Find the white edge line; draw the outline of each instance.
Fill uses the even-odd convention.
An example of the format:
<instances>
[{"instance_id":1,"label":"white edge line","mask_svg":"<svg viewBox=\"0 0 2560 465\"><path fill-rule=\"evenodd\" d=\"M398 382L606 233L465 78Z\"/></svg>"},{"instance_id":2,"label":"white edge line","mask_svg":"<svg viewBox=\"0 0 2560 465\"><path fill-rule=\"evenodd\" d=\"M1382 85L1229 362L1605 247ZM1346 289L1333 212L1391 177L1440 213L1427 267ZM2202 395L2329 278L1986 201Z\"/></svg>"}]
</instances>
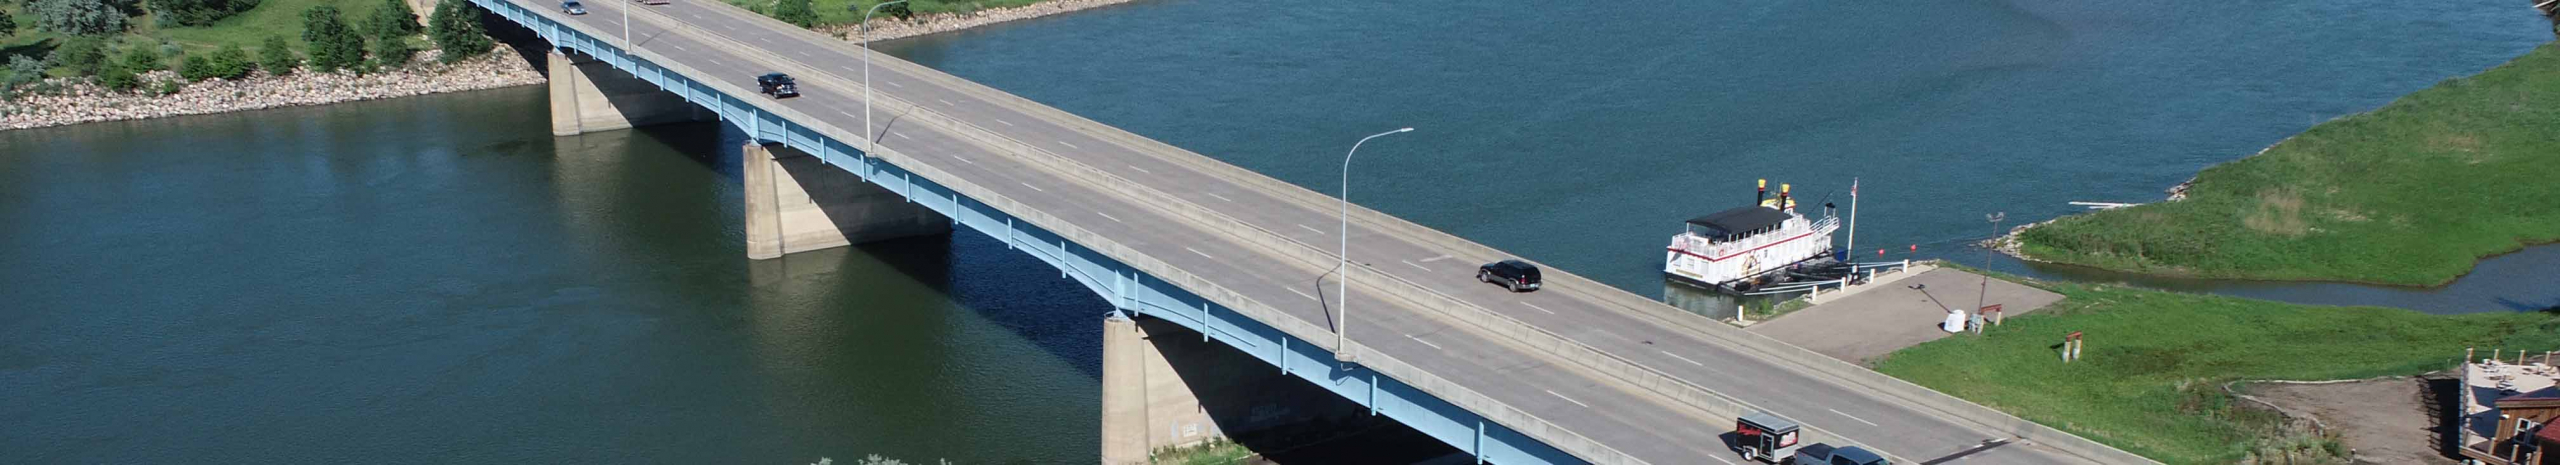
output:
<instances>
[{"instance_id":1,"label":"white edge line","mask_svg":"<svg viewBox=\"0 0 2560 465\"><path fill-rule=\"evenodd\" d=\"M1184 247L1185 250L1200 256L1214 260L1217 258L1210 255L1192 248L1188 247Z\"/></svg>"},{"instance_id":2,"label":"white edge line","mask_svg":"<svg viewBox=\"0 0 2560 465\"><path fill-rule=\"evenodd\" d=\"M1574 399L1562 395L1550 390L1545 390L1541 389L1551 395L1556 397L1586 408L1586 409L1591 407L1589 405Z\"/></svg>"},{"instance_id":3,"label":"white edge line","mask_svg":"<svg viewBox=\"0 0 2560 465\"><path fill-rule=\"evenodd\" d=\"M1551 314L1555 314L1557 313L1540 306L1536 305L1532 303L1525 302L1521 302L1521 304L1533 309L1534 309Z\"/></svg>"},{"instance_id":4,"label":"white edge line","mask_svg":"<svg viewBox=\"0 0 2560 465\"><path fill-rule=\"evenodd\" d=\"M1446 349L1428 341L1409 334L1404 335L1404 336L1415 341L1431 347L1436 350L1446 350Z\"/></svg>"},{"instance_id":5,"label":"white edge line","mask_svg":"<svg viewBox=\"0 0 2560 465\"><path fill-rule=\"evenodd\" d=\"M1871 422L1842 412L1835 409L1826 409L1836 414L1868 425L1872 427L1881 426Z\"/></svg>"}]
</instances>

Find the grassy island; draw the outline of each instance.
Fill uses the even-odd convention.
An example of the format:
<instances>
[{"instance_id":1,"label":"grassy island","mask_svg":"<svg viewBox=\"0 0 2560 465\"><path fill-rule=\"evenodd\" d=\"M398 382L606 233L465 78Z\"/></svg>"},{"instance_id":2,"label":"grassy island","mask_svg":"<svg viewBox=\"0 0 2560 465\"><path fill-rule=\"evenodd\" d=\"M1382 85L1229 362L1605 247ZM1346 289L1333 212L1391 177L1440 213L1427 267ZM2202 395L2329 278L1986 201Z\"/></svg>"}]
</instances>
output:
<instances>
[{"instance_id":1,"label":"grassy island","mask_svg":"<svg viewBox=\"0 0 2560 465\"><path fill-rule=\"evenodd\" d=\"M2009 320L1980 337L1950 337L1897 351L1875 365L1881 372L2170 464L2235 464L2250 456L2335 457L2346 453L2336 440L2288 430L2276 414L2237 407L2222 386L2241 380L2322 380L2420 374L2454 367L2467 348L2544 351L2560 348L2560 322L2547 312L2496 313L2438 316L2391 308L2313 306L2221 296L2168 292L2111 285L2021 281L2066 295L2064 302ZM2085 331L2082 360L2064 365L2054 347L2071 331Z\"/></svg>"},{"instance_id":2,"label":"grassy island","mask_svg":"<svg viewBox=\"0 0 2560 465\"><path fill-rule=\"evenodd\" d=\"M2019 252L2032 259L2143 273L2213 278L2340 281L2404 285L2442 285L2469 271L2480 258L2560 239L2560 157L2560 69L2560 46L2544 45L2504 65L2472 77L2449 80L2372 111L2324 123L2253 156L2205 169L2188 185L2184 199L2066 217L2018 233Z\"/></svg>"}]
</instances>

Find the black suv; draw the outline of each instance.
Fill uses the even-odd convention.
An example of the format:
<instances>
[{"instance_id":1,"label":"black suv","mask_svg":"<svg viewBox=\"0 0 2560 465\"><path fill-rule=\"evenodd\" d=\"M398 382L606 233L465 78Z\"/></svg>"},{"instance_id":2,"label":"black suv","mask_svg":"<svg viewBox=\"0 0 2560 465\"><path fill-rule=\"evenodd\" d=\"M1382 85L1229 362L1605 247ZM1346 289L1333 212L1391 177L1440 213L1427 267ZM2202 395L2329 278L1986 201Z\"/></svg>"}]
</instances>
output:
<instances>
[{"instance_id":1,"label":"black suv","mask_svg":"<svg viewBox=\"0 0 2560 465\"><path fill-rule=\"evenodd\" d=\"M770 73L756 77L759 88L759 92L777 98L787 98L799 96L796 90L796 82L789 76L782 73Z\"/></svg>"},{"instance_id":2,"label":"black suv","mask_svg":"<svg viewBox=\"0 0 2560 465\"><path fill-rule=\"evenodd\" d=\"M1505 260L1479 266L1478 280L1489 283L1498 283L1513 292L1536 291L1540 286L1541 278L1539 269L1534 265L1518 260Z\"/></svg>"}]
</instances>

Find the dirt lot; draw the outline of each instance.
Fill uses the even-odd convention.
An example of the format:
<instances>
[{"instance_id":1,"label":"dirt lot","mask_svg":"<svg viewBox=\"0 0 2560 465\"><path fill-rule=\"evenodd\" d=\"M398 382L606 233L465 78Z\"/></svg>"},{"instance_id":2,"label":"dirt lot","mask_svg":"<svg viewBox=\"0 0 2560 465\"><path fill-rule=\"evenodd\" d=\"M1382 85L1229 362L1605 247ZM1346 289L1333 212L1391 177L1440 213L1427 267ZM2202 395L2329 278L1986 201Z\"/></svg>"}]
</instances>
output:
<instances>
[{"instance_id":1,"label":"dirt lot","mask_svg":"<svg viewBox=\"0 0 2560 465\"><path fill-rule=\"evenodd\" d=\"M2348 447L2354 450L2359 463L2383 464L2442 465L2460 463L2440 453L2437 426L2440 406L2430 404L2425 391L2428 381L2424 378L2384 378L2364 381L2326 384L2297 384L2261 383L2252 385L2246 390L2249 395L2274 403L2291 412L2311 414L2340 434Z\"/></svg>"}]
</instances>

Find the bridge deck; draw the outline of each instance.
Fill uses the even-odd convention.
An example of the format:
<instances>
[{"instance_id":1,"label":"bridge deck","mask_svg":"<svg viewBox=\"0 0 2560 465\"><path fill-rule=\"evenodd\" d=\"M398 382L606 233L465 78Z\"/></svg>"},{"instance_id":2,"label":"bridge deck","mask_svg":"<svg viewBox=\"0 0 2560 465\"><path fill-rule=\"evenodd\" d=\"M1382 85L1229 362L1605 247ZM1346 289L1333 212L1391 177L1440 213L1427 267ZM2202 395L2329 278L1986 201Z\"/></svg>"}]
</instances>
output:
<instances>
[{"instance_id":1,"label":"bridge deck","mask_svg":"<svg viewBox=\"0 0 2560 465\"><path fill-rule=\"evenodd\" d=\"M1735 460L1718 439L1738 412L1705 410L1529 345L1541 343L1510 337L1392 294L1371 278L1411 286L1535 327L1615 358L1810 425L1813 440L1845 440L1878 448L1912 464L1971 451L1990 440L2011 438L1991 426L1956 420L1786 360L1771 359L1736 332L1714 331L1625 303L1632 294L1552 270L1548 290L1516 295L1473 280L1474 265L1499 258L1497 250L1411 228L1357 206L1352 230L1353 257L1366 264L1351 297L1351 338L1362 345L1455 382L1650 463L1723 463ZM889 56L874 54L871 79L879 99L918 105L1067 160L1125 185L1096 184L1093 172L1069 175L1053 164L1020 157L935 125L918 123L884 110L874 115L879 144L1133 247L1309 323L1332 328L1330 287L1316 285L1332 265L1329 254L1320 261L1201 225L1198 212L1208 210L1298 243L1332 247L1337 219L1331 199ZM635 45L701 70L728 70L728 76L692 76L753 88L752 76L773 70L793 70L804 96L777 103L841 128L862 128L861 49L711 0L694 0L633 10ZM2088 459L2029 443L2015 443L1962 456L1967 463L2091 463ZM622 2L589 3L592 14L571 18L612 34L621 32ZM1133 190L1158 193L1178 203L1132 194ZM551 5L513 0L538 11Z\"/></svg>"}]
</instances>

